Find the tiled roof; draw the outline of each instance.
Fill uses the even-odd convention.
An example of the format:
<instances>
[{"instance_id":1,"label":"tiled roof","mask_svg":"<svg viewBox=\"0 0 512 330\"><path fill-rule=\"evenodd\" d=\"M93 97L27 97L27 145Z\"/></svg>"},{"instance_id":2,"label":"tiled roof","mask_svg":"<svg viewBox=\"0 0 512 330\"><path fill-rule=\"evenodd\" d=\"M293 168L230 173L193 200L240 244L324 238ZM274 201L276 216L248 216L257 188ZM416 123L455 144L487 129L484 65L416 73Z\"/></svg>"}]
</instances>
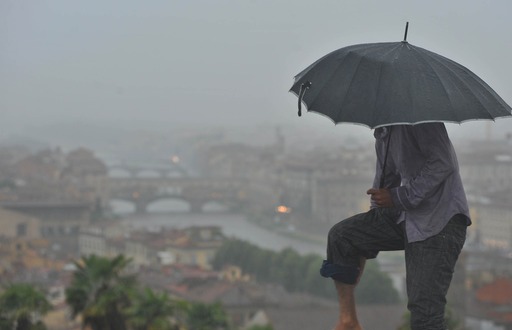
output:
<instances>
[{"instance_id":1,"label":"tiled roof","mask_svg":"<svg viewBox=\"0 0 512 330\"><path fill-rule=\"evenodd\" d=\"M478 289L476 293L477 299L481 302L495 304L497 305L512 304L512 280L505 278L499 278L493 282Z\"/></svg>"}]
</instances>

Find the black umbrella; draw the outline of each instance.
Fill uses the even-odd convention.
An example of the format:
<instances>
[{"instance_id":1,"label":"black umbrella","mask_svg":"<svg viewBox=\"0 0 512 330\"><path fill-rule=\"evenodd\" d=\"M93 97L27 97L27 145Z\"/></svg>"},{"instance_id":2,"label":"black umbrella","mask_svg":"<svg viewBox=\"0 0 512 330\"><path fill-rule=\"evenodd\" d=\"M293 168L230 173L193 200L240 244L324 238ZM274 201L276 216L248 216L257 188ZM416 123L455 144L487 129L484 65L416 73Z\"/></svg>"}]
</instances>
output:
<instances>
[{"instance_id":1,"label":"black umbrella","mask_svg":"<svg viewBox=\"0 0 512 330\"><path fill-rule=\"evenodd\" d=\"M353 45L336 50L319 59L297 75L290 91L299 97L299 117L301 113L301 103L306 104L307 110L325 115L337 123L346 122L363 124L371 128L394 124L411 124L436 121L460 123L467 120L478 119L492 119L511 115L512 109L495 91L476 75L463 66L447 58L422 48L414 46L406 41L407 26L404 41Z\"/></svg>"}]
</instances>

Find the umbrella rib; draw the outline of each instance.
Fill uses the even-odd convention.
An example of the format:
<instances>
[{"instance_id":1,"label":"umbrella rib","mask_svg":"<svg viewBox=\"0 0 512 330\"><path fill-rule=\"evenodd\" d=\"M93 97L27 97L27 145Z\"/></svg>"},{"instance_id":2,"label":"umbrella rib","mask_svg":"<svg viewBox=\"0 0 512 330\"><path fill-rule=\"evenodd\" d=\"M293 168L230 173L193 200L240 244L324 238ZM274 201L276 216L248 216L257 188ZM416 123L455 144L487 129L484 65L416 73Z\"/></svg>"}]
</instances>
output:
<instances>
[{"instance_id":1,"label":"umbrella rib","mask_svg":"<svg viewBox=\"0 0 512 330\"><path fill-rule=\"evenodd\" d=\"M482 94L484 93L476 93L474 86L468 83L469 80L473 81L475 83L485 88L476 90L477 91L481 91L485 90L488 95L492 99L496 100L503 108L508 108L510 112L510 105L509 107L494 90L478 76L465 67L455 62L458 68L468 73L468 79L464 80L455 75L455 77L464 83L464 84L473 94L480 105L485 109L489 116L489 120L493 120L498 116L493 116L488 110L488 108L482 102L480 98L475 95ZM446 65L436 59L437 62L446 67ZM453 68L449 71L453 72Z\"/></svg>"},{"instance_id":2,"label":"umbrella rib","mask_svg":"<svg viewBox=\"0 0 512 330\"><path fill-rule=\"evenodd\" d=\"M350 90L352 86L357 72L361 64L361 63L365 58L364 56L360 56L357 65L351 78L350 83L347 88L343 97L343 101L337 113L336 117L335 122L341 122L341 118L343 109L345 104L346 96ZM375 114L377 106L377 102L378 98L376 94L373 110L374 114ZM378 85L380 85L381 77L380 73L382 72L382 65L383 64L379 65L379 78ZM386 55L394 51L396 47L397 46L395 46L385 53ZM367 124L367 126L372 127L374 126L374 123L370 123L372 124ZM383 44L378 44L379 46ZM375 116L372 117L375 118ZM365 45L360 45L363 46Z\"/></svg>"},{"instance_id":3,"label":"umbrella rib","mask_svg":"<svg viewBox=\"0 0 512 330\"><path fill-rule=\"evenodd\" d=\"M475 95L474 99L481 105L483 109L485 109L489 117L486 119L494 120L493 116L487 111L487 109L480 99L480 98L476 97L475 89L464 79L461 79L455 72L452 67L447 66L443 61L440 61L437 57L442 55L432 56L428 54L431 59L451 73L452 77L457 80ZM445 85L439 77L437 70L427 61L426 61L441 82L444 87ZM455 62L447 59L456 65L459 68L465 71L470 71L466 68ZM475 74L471 75L468 75L468 78L481 84L482 83L475 79ZM446 94L453 108L453 104L449 93ZM462 122L463 119L460 118L456 112L458 122ZM489 93L488 88L484 89Z\"/></svg>"},{"instance_id":4,"label":"umbrella rib","mask_svg":"<svg viewBox=\"0 0 512 330\"><path fill-rule=\"evenodd\" d=\"M314 109L316 102L317 99L318 101L318 97L316 97L315 100L312 101L311 104L306 104L307 111L316 112L325 116L331 120L336 124L336 122L329 116L319 111L315 111ZM335 71L333 72L332 72L328 79L322 84L320 88L317 88L321 91L323 88L327 83L327 81L330 81L334 76L336 71Z\"/></svg>"},{"instance_id":5,"label":"umbrella rib","mask_svg":"<svg viewBox=\"0 0 512 330\"><path fill-rule=\"evenodd\" d=\"M447 66L436 58L434 58L435 61L446 69L450 71L455 79L456 79L472 92L472 95L475 95L475 100L481 105L483 109L487 109L480 99L480 98L476 97L475 91L470 84L468 84L467 80L462 79L457 75L455 73L453 69ZM468 78L472 80L475 80L473 76L468 74ZM492 116L487 112L489 116L490 117L488 118L493 120ZM458 118L458 119L460 123L463 119Z\"/></svg>"},{"instance_id":6,"label":"umbrella rib","mask_svg":"<svg viewBox=\"0 0 512 330\"><path fill-rule=\"evenodd\" d=\"M359 60L356 67L355 68L354 73L352 76L349 84L345 91L345 93L343 96L342 102L340 106L338 112L337 110L337 115L335 121L339 121L341 117L345 102L346 97L353 84L356 73L358 70L363 59L363 57L359 57Z\"/></svg>"},{"instance_id":7,"label":"umbrella rib","mask_svg":"<svg viewBox=\"0 0 512 330\"><path fill-rule=\"evenodd\" d=\"M321 90L327 85L336 77L336 73L342 68L341 64L345 62L347 57L344 57L342 61L334 71L332 71L328 79L325 79L322 85L319 89L320 90ZM307 106L309 112L310 111L315 111L314 109L315 103L316 105L316 100L311 103L312 104ZM348 88L343 97L344 100L346 98L345 97L352 84L354 77L354 75L352 75L351 81ZM340 116L340 113L339 110L335 119L328 116L335 124ZM355 72L359 66L361 62L361 58L360 58L355 70L353 71ZM343 102L341 106L342 107L343 106ZM341 107L340 110L341 112Z\"/></svg>"},{"instance_id":8,"label":"umbrella rib","mask_svg":"<svg viewBox=\"0 0 512 330\"><path fill-rule=\"evenodd\" d=\"M443 87L447 87L446 86L444 82L440 77L439 73L438 72L432 65L429 61L423 57L429 55L429 58L435 60L436 62L437 63L442 65L442 63L428 53L428 54L418 51L414 48L416 53L420 55L419 57L424 61L424 63L430 67L432 71L435 75L437 79ZM453 105L452 100L449 94L446 89L447 88L443 88L443 90L446 96L449 101L452 108L453 108ZM457 117L457 121L460 121L460 119L457 112L455 114ZM449 68L443 65L443 67L444 67L453 73L453 71Z\"/></svg>"},{"instance_id":9,"label":"umbrella rib","mask_svg":"<svg viewBox=\"0 0 512 330\"><path fill-rule=\"evenodd\" d=\"M374 103L372 111L373 111L373 115L372 118L374 118L374 120L371 125L373 128L375 125L375 118L377 117L377 111L378 113L377 105L381 94L381 90L380 86L382 81L382 76L383 64L381 61L379 64L379 73L378 77L377 88L376 87L377 92L374 99ZM403 45L404 44L400 43L390 49L387 52L383 53L381 57L384 57L395 51L397 47L402 47Z\"/></svg>"},{"instance_id":10,"label":"umbrella rib","mask_svg":"<svg viewBox=\"0 0 512 330\"><path fill-rule=\"evenodd\" d=\"M371 126L374 126L375 124L375 119L378 111L377 110L377 106L380 95L380 87L382 79L382 64L380 64L379 67L379 71L377 85L377 94L375 95L373 107L372 111L373 113L372 119L373 117L374 119L372 123Z\"/></svg>"}]
</instances>

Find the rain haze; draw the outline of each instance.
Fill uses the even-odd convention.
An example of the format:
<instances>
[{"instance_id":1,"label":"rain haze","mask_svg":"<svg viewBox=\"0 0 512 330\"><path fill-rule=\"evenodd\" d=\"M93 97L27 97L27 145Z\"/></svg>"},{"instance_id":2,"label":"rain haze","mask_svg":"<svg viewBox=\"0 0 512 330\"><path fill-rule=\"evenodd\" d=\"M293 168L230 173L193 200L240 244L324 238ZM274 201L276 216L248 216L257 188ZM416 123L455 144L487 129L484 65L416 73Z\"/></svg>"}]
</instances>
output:
<instances>
[{"instance_id":1,"label":"rain haze","mask_svg":"<svg viewBox=\"0 0 512 330\"><path fill-rule=\"evenodd\" d=\"M350 44L403 40L405 22L410 22L408 41L412 44L433 51L457 61L479 75L510 104L512 100L512 67L508 64L512 54L508 24L512 4L507 0L489 1L292 1L100 1L75 2L63 1L6 1L1 2L1 83L2 134L26 133L38 127L48 128L73 123L110 125L114 127L142 127L158 130L171 130L176 127L229 126L258 126L281 125L298 129L309 127L328 132L349 131L367 134L367 130L346 125L334 129L331 122L315 114L296 118L296 97L288 92L295 74L326 53ZM506 127L498 122L497 128Z\"/></svg>"},{"instance_id":2,"label":"rain haze","mask_svg":"<svg viewBox=\"0 0 512 330\"><path fill-rule=\"evenodd\" d=\"M512 101L512 47L510 30L511 0L357 0L279 1L261 0L0 0L0 323L6 320L4 298L20 281L43 291L54 311L34 311L51 330L83 329L80 319L69 319L69 307L86 322L85 300L100 312L97 322L121 321L104 329L135 329L133 321L180 323L180 329L210 329L212 325L192 312L203 302L209 316L225 315L234 329L263 330L332 329L337 319L338 306L332 282L319 276L330 228L342 219L369 210L370 199L366 192L375 178L374 132L365 126L345 123L336 125L327 117L312 112L297 116L297 96L289 92L296 75L325 54L353 44L403 41L407 21L409 43L456 61L480 77L510 105ZM455 148L472 220L447 298L449 329L501 330L512 329L512 189L512 137L511 118L446 125ZM408 328L407 300L404 252L384 252L368 262L355 298L364 329L392 330ZM76 267L85 267L91 275L100 264L113 265L115 255L129 259L117 276L134 270L138 284L122 302L131 307L110 315L101 302L111 298L93 290L104 278L86 278L90 283L80 282ZM162 304L177 300L187 302L186 318L166 314L145 321L146 310L136 310L144 297L156 299ZM142 295L132 294L142 287L150 288ZM223 322L214 329L229 329Z\"/></svg>"}]
</instances>

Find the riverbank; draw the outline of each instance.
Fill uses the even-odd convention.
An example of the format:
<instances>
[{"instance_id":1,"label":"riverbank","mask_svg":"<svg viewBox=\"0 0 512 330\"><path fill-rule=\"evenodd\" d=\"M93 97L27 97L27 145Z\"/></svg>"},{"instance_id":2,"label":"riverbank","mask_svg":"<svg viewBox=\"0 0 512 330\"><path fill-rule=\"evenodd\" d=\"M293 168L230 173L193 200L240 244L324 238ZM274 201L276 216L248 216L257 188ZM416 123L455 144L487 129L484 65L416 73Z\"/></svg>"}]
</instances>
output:
<instances>
[{"instance_id":1,"label":"riverbank","mask_svg":"<svg viewBox=\"0 0 512 330\"><path fill-rule=\"evenodd\" d=\"M279 251L285 248L292 248L301 254L306 254L313 253L321 255L325 255L325 244L321 242L319 237L309 237L301 233L289 232L268 226L264 226L251 220L246 216L242 214L220 213L149 213L147 214L124 214L121 221L134 228L154 228L163 227L184 228L192 226L207 226L211 225L220 227L223 233L228 237L232 237L244 240L263 248Z\"/></svg>"}]
</instances>

